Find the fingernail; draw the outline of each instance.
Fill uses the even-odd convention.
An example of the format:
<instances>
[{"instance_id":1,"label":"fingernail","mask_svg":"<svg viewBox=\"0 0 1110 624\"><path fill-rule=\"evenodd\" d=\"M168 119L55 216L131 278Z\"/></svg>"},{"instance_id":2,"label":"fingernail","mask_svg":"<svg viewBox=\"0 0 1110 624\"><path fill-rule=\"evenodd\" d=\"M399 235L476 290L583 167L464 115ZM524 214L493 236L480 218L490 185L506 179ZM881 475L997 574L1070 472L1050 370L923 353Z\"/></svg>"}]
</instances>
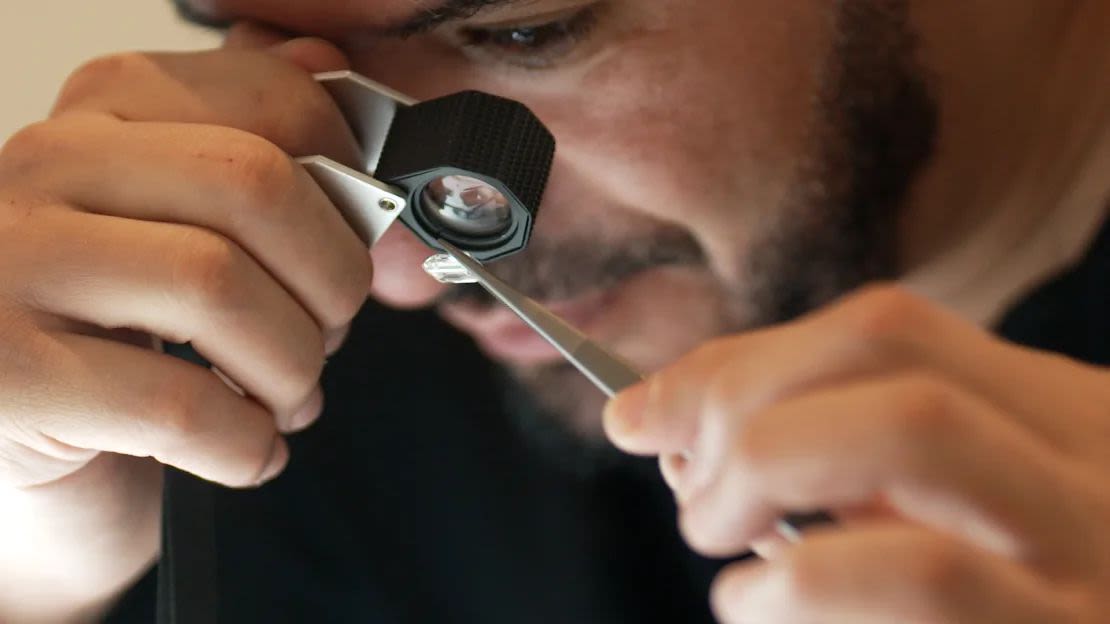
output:
<instances>
[{"instance_id":1,"label":"fingernail","mask_svg":"<svg viewBox=\"0 0 1110 624\"><path fill-rule=\"evenodd\" d=\"M325 351L328 356L334 355L343 345L349 334L350 326L348 325L338 329L329 331L325 337Z\"/></svg>"},{"instance_id":2,"label":"fingernail","mask_svg":"<svg viewBox=\"0 0 1110 624\"><path fill-rule=\"evenodd\" d=\"M689 463L688 457L683 454L670 453L659 456L659 467L664 480L668 487L677 494L682 489L684 474Z\"/></svg>"},{"instance_id":3,"label":"fingernail","mask_svg":"<svg viewBox=\"0 0 1110 624\"><path fill-rule=\"evenodd\" d=\"M648 385L645 381L621 393L609 401L604 411L603 418L610 433L619 435L637 430L643 422L643 413L647 406L649 392Z\"/></svg>"},{"instance_id":4,"label":"fingernail","mask_svg":"<svg viewBox=\"0 0 1110 624\"><path fill-rule=\"evenodd\" d=\"M287 444L282 436L276 436L269 460L266 466L263 470L259 479L256 485L262 485L276 478L284 469L288 463L289 459L289 450Z\"/></svg>"},{"instance_id":5,"label":"fingernail","mask_svg":"<svg viewBox=\"0 0 1110 624\"><path fill-rule=\"evenodd\" d=\"M283 433L292 433L299 432L307 428L315 422L320 416L323 410L324 396L321 388L317 386L304 405L289 417L285 425L281 428Z\"/></svg>"},{"instance_id":6,"label":"fingernail","mask_svg":"<svg viewBox=\"0 0 1110 624\"><path fill-rule=\"evenodd\" d=\"M680 505L684 505L698 495L706 486L707 476L703 465L705 461L698 461L698 457L691 451L682 451L684 452L660 455L660 467L665 481L673 492L676 500Z\"/></svg>"}]
</instances>

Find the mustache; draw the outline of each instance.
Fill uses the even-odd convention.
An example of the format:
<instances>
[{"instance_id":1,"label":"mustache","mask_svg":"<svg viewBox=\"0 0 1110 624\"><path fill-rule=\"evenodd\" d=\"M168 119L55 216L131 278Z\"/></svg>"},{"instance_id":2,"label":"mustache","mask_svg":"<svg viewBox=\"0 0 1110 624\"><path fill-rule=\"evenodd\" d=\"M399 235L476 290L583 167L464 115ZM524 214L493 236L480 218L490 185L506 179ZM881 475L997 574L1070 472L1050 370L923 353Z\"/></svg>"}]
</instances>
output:
<instances>
[{"instance_id":1,"label":"mustache","mask_svg":"<svg viewBox=\"0 0 1110 624\"><path fill-rule=\"evenodd\" d=\"M587 235L559 241L536 240L524 251L509 258L488 264L487 268L496 276L528 296L539 301L558 301L571 299L587 292L610 288L632 276L650 269L671 266L706 266L707 255L699 243L686 231L676 227L666 227L616 241ZM491 306L496 301L478 285L452 285L436 301L440 304L464 303L476 306Z\"/></svg>"}]
</instances>

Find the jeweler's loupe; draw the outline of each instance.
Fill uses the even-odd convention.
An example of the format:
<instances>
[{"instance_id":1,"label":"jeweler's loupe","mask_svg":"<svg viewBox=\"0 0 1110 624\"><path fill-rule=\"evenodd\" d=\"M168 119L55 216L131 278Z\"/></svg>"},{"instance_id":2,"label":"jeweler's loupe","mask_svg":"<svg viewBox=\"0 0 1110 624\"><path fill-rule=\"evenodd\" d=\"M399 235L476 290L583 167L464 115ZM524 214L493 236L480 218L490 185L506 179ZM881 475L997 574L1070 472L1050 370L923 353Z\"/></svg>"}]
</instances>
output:
<instances>
[{"instance_id":1,"label":"jeweler's loupe","mask_svg":"<svg viewBox=\"0 0 1110 624\"><path fill-rule=\"evenodd\" d=\"M398 218L430 247L443 251L438 241L478 260L495 260L527 247L556 149L552 135L528 109L517 102L478 92L465 92L421 103L349 71L315 76L331 94L361 143L363 161L353 168L322 155L298 159L368 246L373 246ZM159 565L158 622L215 622L219 604L212 573L217 567L213 494L206 484L187 474L167 467L163 491L162 557ZM210 366L188 345L166 345L167 352L205 367ZM464 266L451 267L441 260L438 274L452 271L456 281L471 276Z\"/></svg>"},{"instance_id":2,"label":"jeweler's loupe","mask_svg":"<svg viewBox=\"0 0 1110 624\"><path fill-rule=\"evenodd\" d=\"M530 110L518 102L480 92L468 91L421 103L350 71L319 74L316 78L331 93L360 141L365 159L357 171L320 155L300 160L368 244L372 245L397 218L433 249L441 250L438 240L444 239L481 262L501 258L522 250L528 245L556 150L553 136Z\"/></svg>"}]
</instances>

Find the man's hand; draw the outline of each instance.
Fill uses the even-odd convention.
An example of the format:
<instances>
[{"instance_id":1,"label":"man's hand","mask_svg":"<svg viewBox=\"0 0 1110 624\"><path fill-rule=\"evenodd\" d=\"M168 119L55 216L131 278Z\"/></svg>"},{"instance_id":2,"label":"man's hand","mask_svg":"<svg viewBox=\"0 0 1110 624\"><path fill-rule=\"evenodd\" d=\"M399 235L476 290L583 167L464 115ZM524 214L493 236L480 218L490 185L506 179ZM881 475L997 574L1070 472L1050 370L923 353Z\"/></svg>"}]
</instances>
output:
<instances>
[{"instance_id":1,"label":"man's hand","mask_svg":"<svg viewBox=\"0 0 1110 624\"><path fill-rule=\"evenodd\" d=\"M813 623L1096 623L1110 617L1110 371L1003 342L924 301L891 287L872 288L795 323L711 343L616 399L606 411L605 425L612 440L628 452L661 456L661 467L680 504L682 531L695 550L711 556L734 556L765 540L774 519L790 512L832 510L839 524L809 532L799 545L777 544L767 562L734 564L719 575L712 595L715 608L724 622Z\"/></svg>"},{"instance_id":2,"label":"man's hand","mask_svg":"<svg viewBox=\"0 0 1110 624\"><path fill-rule=\"evenodd\" d=\"M276 37L247 29L232 35L232 49L186 54L123 54L91 62L75 73L64 88L50 119L21 131L0 151L0 505L0 621L71 619L76 613L93 613L148 565L157 551L160 481L157 460L229 486L250 487L275 477L289 457L281 434L305 428L323 408L318 382L327 348L334 346L369 294L372 267L365 246L294 156L321 154L351 164L359 149L338 108L310 73L346 66L341 52L315 39L277 43ZM237 392L212 372L151 350L151 336L174 342L189 342L244 393Z\"/></svg>"}]
</instances>

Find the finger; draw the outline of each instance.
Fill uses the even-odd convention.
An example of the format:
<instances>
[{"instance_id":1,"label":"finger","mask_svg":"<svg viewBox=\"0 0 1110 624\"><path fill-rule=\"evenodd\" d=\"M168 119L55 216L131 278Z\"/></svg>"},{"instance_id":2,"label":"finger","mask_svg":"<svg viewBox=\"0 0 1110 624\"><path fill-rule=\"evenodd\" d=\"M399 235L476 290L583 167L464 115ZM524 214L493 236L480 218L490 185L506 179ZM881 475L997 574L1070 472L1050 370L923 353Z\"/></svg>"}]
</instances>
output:
<instances>
[{"instance_id":1,"label":"finger","mask_svg":"<svg viewBox=\"0 0 1110 624\"><path fill-rule=\"evenodd\" d=\"M348 69L349 62L345 54L337 47L326 40L314 37L305 37L293 38L290 34L254 22L239 21L229 28L223 43L223 49L248 49L265 50L298 66L311 73L318 73Z\"/></svg>"},{"instance_id":2,"label":"finger","mask_svg":"<svg viewBox=\"0 0 1110 624\"><path fill-rule=\"evenodd\" d=\"M928 377L903 376L816 392L780 404L752 418L733 435L725 462L714 469L714 477L706 488L685 498L682 522L684 533L700 551L714 553L739 551L784 512L854 507L881 499L901 515L964 538L1003 554L1049 565L1073 564L1087 558L1075 544L1083 543L1083 535L1060 536L1059 526L1087 527L1088 523L1071 494L1075 488L1063 464L1028 432L994 413L994 408L941 381Z\"/></svg>"},{"instance_id":3,"label":"finger","mask_svg":"<svg viewBox=\"0 0 1110 624\"><path fill-rule=\"evenodd\" d=\"M248 50L217 50L204 52L147 54L129 53L98 59L87 64L74 73L63 88L52 116L75 112L87 112L111 115L126 121L178 122L233 127L265 138L293 156L321 154L352 166L360 162L360 148L338 106L309 72L293 63L301 54Z\"/></svg>"},{"instance_id":4,"label":"finger","mask_svg":"<svg viewBox=\"0 0 1110 624\"><path fill-rule=\"evenodd\" d=\"M796 342L809 340L808 329L789 325L715 341L703 347L610 402L604 416L607 434L617 447L636 454L660 454L661 471L666 481L679 497L704 485L713 475L712 468L722 463L729 431L758 409L803 388L835 383L853 374L849 371L825 374L818 363L799 359L795 346Z\"/></svg>"},{"instance_id":5,"label":"finger","mask_svg":"<svg viewBox=\"0 0 1110 624\"><path fill-rule=\"evenodd\" d=\"M619 395L606 409L605 420L615 444L628 451L645 454L672 453L695 447L699 433L713 417L737 421L776 401L801 392L874 374L894 372L907 365L907 360L888 357L886 351L870 350L838 336L836 327L810 319L717 340L694 351L641 384Z\"/></svg>"},{"instance_id":6,"label":"finger","mask_svg":"<svg viewBox=\"0 0 1110 624\"><path fill-rule=\"evenodd\" d=\"M144 331L172 342L191 342L199 353L279 416L292 416L309 399L322 371L324 355L323 336L317 324L272 277L231 241L210 232L189 226L144 222L71 211L42 213L22 228L20 238L7 242L0 271L11 296L35 309L108 328L125 327ZM33 275L32 281L19 277Z\"/></svg>"},{"instance_id":7,"label":"finger","mask_svg":"<svg viewBox=\"0 0 1110 624\"><path fill-rule=\"evenodd\" d=\"M612 439L622 449L639 454L676 453L698 448L703 452L712 452L712 439L722 435L720 420L736 422L776 401L804 391L864 377L878 372L891 373L899 366L877 358L861 358L850 347L829 341L827 328L818 324L798 322L716 340L696 350L639 385L624 392L607 406L605 420Z\"/></svg>"},{"instance_id":8,"label":"finger","mask_svg":"<svg viewBox=\"0 0 1110 624\"><path fill-rule=\"evenodd\" d=\"M912 368L936 371L996 405L1005 414L1061 449L1074 450L1091 448L1089 437L1076 435L1076 419L1098 422L1105 418L1097 401L1091 401L1085 397L1110 397L1110 389L1101 370L1055 355L1012 344L971 323L953 313L899 288L884 286L868 288L811 318L812 322L823 327L826 336L837 337L847 350L853 348L876 366ZM1068 413L1070 418L1058 418L1061 413Z\"/></svg>"},{"instance_id":9,"label":"finger","mask_svg":"<svg viewBox=\"0 0 1110 624\"><path fill-rule=\"evenodd\" d=\"M279 45L292 38L289 34L256 22L246 21L237 21L227 29L222 45L223 49L264 49Z\"/></svg>"},{"instance_id":10,"label":"finger","mask_svg":"<svg viewBox=\"0 0 1110 624\"><path fill-rule=\"evenodd\" d=\"M915 370L934 370L996 404L1004 414L1066 449L1086 444L1055 414L1066 412L1098 422L1096 402L1076 400L1076 386L1087 388L1087 396L1108 396L1104 377L1086 367L1009 345L921 299L891 287L873 287L837 305L792 324L721 340L694 352L612 403L606 413L606 424L618 446L639 454L665 453L696 445L689 437L707 425L699 420L715 415L740 420L775 401L819 388L875 376Z\"/></svg>"},{"instance_id":11,"label":"finger","mask_svg":"<svg viewBox=\"0 0 1110 624\"><path fill-rule=\"evenodd\" d=\"M325 351L328 356L333 355L338 352L349 336L351 327L348 323L348 325L325 332Z\"/></svg>"},{"instance_id":12,"label":"finger","mask_svg":"<svg viewBox=\"0 0 1110 624\"><path fill-rule=\"evenodd\" d=\"M281 42L269 48L269 52L313 74L349 69L349 62L344 53L334 45L323 39L312 37L302 37Z\"/></svg>"},{"instance_id":13,"label":"finger","mask_svg":"<svg viewBox=\"0 0 1110 624\"><path fill-rule=\"evenodd\" d=\"M799 517L786 518L782 519L793 527L793 531L784 530L777 520L775 526L753 540L749 545L750 549L761 558L770 560L775 559L799 542L798 533L804 538L809 532L832 523L824 521L828 518L812 519L804 515ZM873 524L878 521L887 521L900 518L900 514L890 508L885 501L880 499L861 505L838 508L832 518L836 526L849 527L861 524ZM826 517L830 514L826 511L817 515Z\"/></svg>"},{"instance_id":14,"label":"finger","mask_svg":"<svg viewBox=\"0 0 1110 624\"><path fill-rule=\"evenodd\" d=\"M48 440L81 449L91 449L143 457L151 457L213 481L236 487L249 487L274 477L283 467L288 455L286 446L277 433L272 415L258 404L233 392L208 370L151 351L98 338L61 333L36 342L37 357L21 367L8 367L4 372L5 394L17 396L13 413L1 420L6 435L21 436L25 444L36 445ZM51 444L38 447L46 455L53 453Z\"/></svg>"},{"instance_id":15,"label":"finger","mask_svg":"<svg viewBox=\"0 0 1110 624\"><path fill-rule=\"evenodd\" d=\"M707 419L700 417L703 408L711 402L712 384L719 371L728 367L738 359L733 349L739 339L710 343L662 372L649 376L647 380L621 393L607 404L603 416L606 435L619 448L626 452L641 455L665 455L691 452Z\"/></svg>"},{"instance_id":16,"label":"finger","mask_svg":"<svg viewBox=\"0 0 1110 624\"><path fill-rule=\"evenodd\" d=\"M51 121L21 132L4 156L9 166L18 171L23 185L47 190L60 200L98 212L136 219L187 224L208 228L236 241L287 287L324 328L335 329L348 324L369 296L372 267L365 246L305 170L268 141L233 129L196 125L153 123L122 123L104 116L80 114Z\"/></svg>"},{"instance_id":17,"label":"finger","mask_svg":"<svg viewBox=\"0 0 1110 624\"><path fill-rule=\"evenodd\" d=\"M771 563L737 564L725 569L713 584L712 603L722 622L747 624L792 622L814 624L916 622L932 624L981 622L985 623L1042 624L1075 621L1067 600L1054 587L1015 563L942 536L906 525L883 525L816 533Z\"/></svg>"}]
</instances>

